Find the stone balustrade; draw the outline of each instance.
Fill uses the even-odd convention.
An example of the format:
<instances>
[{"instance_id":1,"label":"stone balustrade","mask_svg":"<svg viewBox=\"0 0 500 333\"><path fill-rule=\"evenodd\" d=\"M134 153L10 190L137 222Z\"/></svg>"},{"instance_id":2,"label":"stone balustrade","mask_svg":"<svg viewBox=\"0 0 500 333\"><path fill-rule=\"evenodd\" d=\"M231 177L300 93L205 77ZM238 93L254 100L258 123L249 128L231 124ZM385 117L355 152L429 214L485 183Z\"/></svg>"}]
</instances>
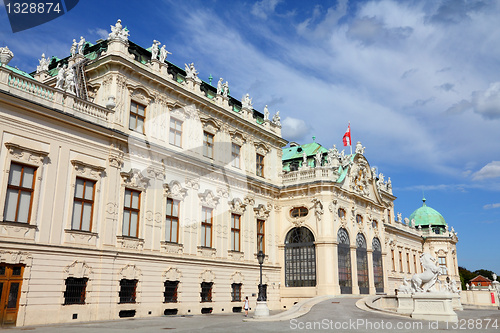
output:
<instances>
[{"instance_id":1,"label":"stone balustrade","mask_svg":"<svg viewBox=\"0 0 500 333\"><path fill-rule=\"evenodd\" d=\"M283 174L283 185L292 185L299 184L307 182L314 182L321 181L330 182L334 182L339 178L339 173L335 170L331 168L327 167L319 167L315 168L304 168L297 171L291 171Z\"/></svg>"}]
</instances>

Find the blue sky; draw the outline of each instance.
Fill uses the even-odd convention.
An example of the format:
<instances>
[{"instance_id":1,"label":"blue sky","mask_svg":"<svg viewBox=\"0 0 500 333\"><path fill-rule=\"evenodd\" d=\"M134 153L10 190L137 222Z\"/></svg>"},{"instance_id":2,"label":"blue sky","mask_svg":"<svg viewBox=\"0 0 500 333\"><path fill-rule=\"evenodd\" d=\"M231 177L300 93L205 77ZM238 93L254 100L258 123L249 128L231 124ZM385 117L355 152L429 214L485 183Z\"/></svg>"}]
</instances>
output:
<instances>
[{"instance_id":1,"label":"blue sky","mask_svg":"<svg viewBox=\"0 0 500 333\"><path fill-rule=\"evenodd\" d=\"M458 233L459 264L471 270L486 268L500 273L499 246L500 234L500 55L499 2L486 0L412 1L319 1L286 1L274 0L252 1L115 1L80 0L79 4L68 13L46 24L15 34L11 32L4 6L0 4L0 46L6 45L16 54L10 64L28 72L34 71L42 53L61 58L69 55L72 40L83 36L90 42L105 38L118 17L130 31L130 40L146 48L150 47L154 39L159 40L172 53L167 59L180 67L193 61L201 79L208 81L208 75L227 80L233 97L240 99L249 92L255 108L261 111L267 104L272 115L280 110L284 138L302 143L312 142L312 136L325 147L342 146L342 137L350 120L353 142L361 141L370 164L391 179L396 197L395 210L406 217L419 207L424 193L428 205L439 211Z\"/></svg>"}]
</instances>

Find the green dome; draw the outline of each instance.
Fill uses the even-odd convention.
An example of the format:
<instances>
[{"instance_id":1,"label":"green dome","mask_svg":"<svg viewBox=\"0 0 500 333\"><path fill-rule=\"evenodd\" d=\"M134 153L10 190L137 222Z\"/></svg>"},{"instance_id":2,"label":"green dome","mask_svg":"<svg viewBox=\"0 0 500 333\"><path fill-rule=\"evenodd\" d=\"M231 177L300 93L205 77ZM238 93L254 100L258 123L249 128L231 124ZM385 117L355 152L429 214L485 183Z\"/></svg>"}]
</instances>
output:
<instances>
[{"instance_id":1,"label":"green dome","mask_svg":"<svg viewBox=\"0 0 500 333\"><path fill-rule=\"evenodd\" d=\"M424 197L422 206L413 212L410 216L410 221L414 219L415 221L415 226L429 227L429 225L436 226L442 226L442 227L446 226L445 220L441 214L432 208L427 206L426 207L425 199Z\"/></svg>"}]
</instances>

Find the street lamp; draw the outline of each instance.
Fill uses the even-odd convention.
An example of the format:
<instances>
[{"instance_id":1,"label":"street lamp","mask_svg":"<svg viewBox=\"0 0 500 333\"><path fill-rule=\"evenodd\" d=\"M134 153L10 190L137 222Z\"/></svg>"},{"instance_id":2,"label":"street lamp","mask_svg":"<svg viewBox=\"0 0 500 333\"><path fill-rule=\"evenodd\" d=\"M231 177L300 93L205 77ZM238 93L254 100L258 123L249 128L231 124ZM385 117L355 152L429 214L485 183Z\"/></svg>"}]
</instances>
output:
<instances>
[{"instance_id":1,"label":"street lamp","mask_svg":"<svg viewBox=\"0 0 500 333\"><path fill-rule=\"evenodd\" d=\"M257 255L258 262L260 266L260 282L258 286L258 293L257 304L254 316L256 317L260 317L269 316L269 309L267 305L266 286L262 284L262 266L264 262L265 256L265 254L261 251L259 251Z\"/></svg>"}]
</instances>

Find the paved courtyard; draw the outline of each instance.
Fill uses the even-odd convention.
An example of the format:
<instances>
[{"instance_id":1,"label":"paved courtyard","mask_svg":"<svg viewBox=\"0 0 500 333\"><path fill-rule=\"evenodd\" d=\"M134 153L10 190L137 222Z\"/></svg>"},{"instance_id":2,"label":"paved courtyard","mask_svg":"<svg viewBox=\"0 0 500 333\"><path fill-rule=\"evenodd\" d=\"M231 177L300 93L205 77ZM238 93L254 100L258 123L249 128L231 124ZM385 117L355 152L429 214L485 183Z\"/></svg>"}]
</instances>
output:
<instances>
[{"instance_id":1,"label":"paved courtyard","mask_svg":"<svg viewBox=\"0 0 500 333\"><path fill-rule=\"evenodd\" d=\"M334 298L315 305L310 312L303 316L295 319L278 322L243 322L245 317L241 314L218 315L214 314L204 315L126 319L115 321L70 324L33 327L24 327L11 329L10 332L24 331L32 331L38 333L66 332L71 333L99 333L132 331L136 333L148 332L195 332L200 331L205 333L212 332L216 333L233 332L241 333L246 332L367 332L379 331L384 332L394 331L399 333L410 332L434 332L438 331L455 332L500 332L500 310L466 310L458 312L459 323L440 323L415 320L359 310L355 305L357 299L347 298Z\"/></svg>"}]
</instances>

